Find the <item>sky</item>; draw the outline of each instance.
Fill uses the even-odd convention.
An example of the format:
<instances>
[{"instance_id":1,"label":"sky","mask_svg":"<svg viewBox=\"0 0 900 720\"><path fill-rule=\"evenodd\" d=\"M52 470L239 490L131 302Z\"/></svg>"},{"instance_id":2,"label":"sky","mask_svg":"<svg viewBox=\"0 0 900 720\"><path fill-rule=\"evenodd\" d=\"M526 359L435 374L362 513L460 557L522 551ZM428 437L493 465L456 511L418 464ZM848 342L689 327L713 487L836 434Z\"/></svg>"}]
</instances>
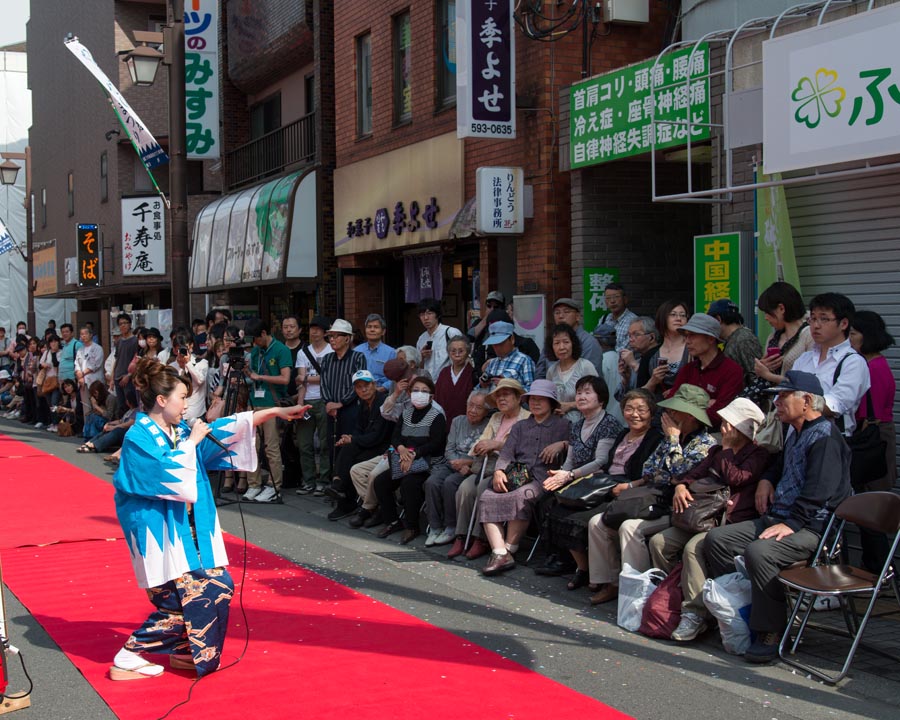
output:
<instances>
[{"instance_id":1,"label":"sky","mask_svg":"<svg viewBox=\"0 0 900 720\"><path fill-rule=\"evenodd\" d=\"M26 38L26 30L25 25L29 15L29 0L0 0L0 47L19 42L24 42Z\"/></svg>"}]
</instances>

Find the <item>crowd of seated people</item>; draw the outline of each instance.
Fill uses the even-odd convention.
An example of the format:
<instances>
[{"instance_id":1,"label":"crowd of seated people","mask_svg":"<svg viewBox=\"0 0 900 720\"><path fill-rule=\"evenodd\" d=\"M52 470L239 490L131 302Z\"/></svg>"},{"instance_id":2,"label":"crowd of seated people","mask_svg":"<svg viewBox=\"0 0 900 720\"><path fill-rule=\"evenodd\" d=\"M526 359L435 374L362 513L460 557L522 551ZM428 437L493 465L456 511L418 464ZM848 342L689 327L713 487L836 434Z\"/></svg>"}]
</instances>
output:
<instances>
[{"instance_id":1,"label":"crowd of seated people","mask_svg":"<svg viewBox=\"0 0 900 720\"><path fill-rule=\"evenodd\" d=\"M0 343L0 395L8 415L44 425L66 415L84 436L79 452L111 452L141 409L129 377L138 356L173 365L192 382L189 416L213 418L228 408L253 409L289 402L311 406L305 419L258 428L258 450L268 469L232 478L227 486L248 502L280 502L286 488L333 503L327 519L372 531L383 540L447 547L446 558L461 562L481 560L477 567L487 577L515 570L525 537L539 537L544 556L535 572L562 578L570 592L586 589L585 601L599 606L617 599L621 568L671 570L681 562L682 618L670 638L689 643L713 624L701 598L704 580L734 571L734 556L743 554L754 593L750 626L757 636L746 658L757 663L774 659L786 618L784 598L776 578L778 570L812 555L828 514L851 492L847 438L867 421L879 421L889 472L852 491L890 489L896 480L893 376L882 353L894 343L882 318L836 293L822 293L805 306L796 288L778 281L762 293L757 304L773 331L761 344L731 301L724 299L693 315L686 301L674 297L646 316L631 312L623 285L608 287L610 313L592 333L582 327L581 306L570 298L558 298L543 349L516 334L510 307L499 292L489 294L482 318L461 331L443 323L441 302L426 298L418 308L423 331L414 345L388 346L385 318L372 313L359 331L344 319L284 317L278 327L253 319L240 328L221 310L165 339L153 328L131 332L131 317L121 313L113 353L105 360L90 326L39 341L19 332L14 343ZM687 530L683 517L712 478L731 492L727 511L709 530ZM865 567L879 568L889 548L884 535L863 533ZM590 504L563 500L600 487Z\"/></svg>"}]
</instances>

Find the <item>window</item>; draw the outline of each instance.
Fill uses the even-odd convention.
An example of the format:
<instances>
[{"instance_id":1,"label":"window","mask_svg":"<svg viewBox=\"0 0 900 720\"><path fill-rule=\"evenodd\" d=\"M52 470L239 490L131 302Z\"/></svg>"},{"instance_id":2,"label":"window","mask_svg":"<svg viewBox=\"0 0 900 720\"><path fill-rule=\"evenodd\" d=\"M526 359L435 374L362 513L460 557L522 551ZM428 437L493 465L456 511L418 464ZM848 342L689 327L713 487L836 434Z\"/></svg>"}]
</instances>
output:
<instances>
[{"instance_id":1,"label":"window","mask_svg":"<svg viewBox=\"0 0 900 720\"><path fill-rule=\"evenodd\" d=\"M372 131L372 94L371 71L371 35L367 33L357 38L356 56L357 62L356 72L357 88L357 129L358 135L369 135Z\"/></svg>"},{"instance_id":2,"label":"window","mask_svg":"<svg viewBox=\"0 0 900 720\"><path fill-rule=\"evenodd\" d=\"M73 217L75 213L74 183L74 173L70 171L67 177L67 202L68 216Z\"/></svg>"},{"instance_id":3,"label":"window","mask_svg":"<svg viewBox=\"0 0 900 720\"><path fill-rule=\"evenodd\" d=\"M315 111L315 74L309 74L304 79L305 109L305 115L310 114Z\"/></svg>"},{"instance_id":4,"label":"window","mask_svg":"<svg viewBox=\"0 0 900 720\"><path fill-rule=\"evenodd\" d=\"M104 150L101 154L100 159L100 200L102 204L108 202L108 192L109 188L108 177L108 156L107 151Z\"/></svg>"},{"instance_id":5,"label":"window","mask_svg":"<svg viewBox=\"0 0 900 720\"><path fill-rule=\"evenodd\" d=\"M45 187L41 189L41 224L42 228L46 228L47 224L47 192Z\"/></svg>"},{"instance_id":6,"label":"window","mask_svg":"<svg viewBox=\"0 0 900 720\"><path fill-rule=\"evenodd\" d=\"M393 31L394 63L394 118L397 123L407 122L411 119L412 113L411 82L411 38L410 13L407 11L395 17Z\"/></svg>"},{"instance_id":7,"label":"window","mask_svg":"<svg viewBox=\"0 0 900 720\"><path fill-rule=\"evenodd\" d=\"M254 105L250 110L251 140L254 140L281 127L281 99L280 92Z\"/></svg>"},{"instance_id":8,"label":"window","mask_svg":"<svg viewBox=\"0 0 900 720\"><path fill-rule=\"evenodd\" d=\"M456 0L440 0L437 4L439 16L437 25L440 30L440 36L438 44L439 52L436 59L437 63L438 107L454 106L456 98Z\"/></svg>"}]
</instances>

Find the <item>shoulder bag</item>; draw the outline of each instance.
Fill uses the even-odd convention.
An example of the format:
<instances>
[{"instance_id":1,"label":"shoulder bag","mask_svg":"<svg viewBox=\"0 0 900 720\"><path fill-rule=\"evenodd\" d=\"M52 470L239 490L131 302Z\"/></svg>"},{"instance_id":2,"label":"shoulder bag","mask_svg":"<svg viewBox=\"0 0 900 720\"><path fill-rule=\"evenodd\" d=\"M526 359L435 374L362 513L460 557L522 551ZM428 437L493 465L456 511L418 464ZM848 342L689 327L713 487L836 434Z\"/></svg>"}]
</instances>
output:
<instances>
[{"instance_id":1,"label":"shoulder bag","mask_svg":"<svg viewBox=\"0 0 900 720\"><path fill-rule=\"evenodd\" d=\"M869 482L884 477L888 472L886 453L886 441L882 438L878 420L875 416L871 395L871 390L867 390L865 397L867 414L866 420L858 424L853 434L845 439L851 451L850 478L853 489L861 492ZM833 386L837 382L844 360L853 353L847 353L838 364L833 377ZM843 415L835 422L843 433Z\"/></svg>"},{"instance_id":2,"label":"shoulder bag","mask_svg":"<svg viewBox=\"0 0 900 720\"><path fill-rule=\"evenodd\" d=\"M591 509L610 499L611 490L620 482L627 482L623 476L610 476L603 473L593 473L577 479L569 483L555 492L555 496L560 506L576 510Z\"/></svg>"},{"instance_id":3,"label":"shoulder bag","mask_svg":"<svg viewBox=\"0 0 900 720\"><path fill-rule=\"evenodd\" d=\"M715 477L697 479L687 487L694 499L685 511L681 512L672 511L672 525L688 532L696 534L706 532L719 525L724 517L730 497L730 488Z\"/></svg>"},{"instance_id":4,"label":"shoulder bag","mask_svg":"<svg viewBox=\"0 0 900 720\"><path fill-rule=\"evenodd\" d=\"M669 505L666 501L662 491L649 485L626 489L613 499L603 515L603 522L607 527L618 529L624 521L634 519L646 520L659 518L669 513Z\"/></svg>"},{"instance_id":5,"label":"shoulder bag","mask_svg":"<svg viewBox=\"0 0 900 720\"><path fill-rule=\"evenodd\" d=\"M507 478L506 484L508 493L533 481L533 477L531 475L527 465L522 462L511 462L503 471Z\"/></svg>"}]
</instances>

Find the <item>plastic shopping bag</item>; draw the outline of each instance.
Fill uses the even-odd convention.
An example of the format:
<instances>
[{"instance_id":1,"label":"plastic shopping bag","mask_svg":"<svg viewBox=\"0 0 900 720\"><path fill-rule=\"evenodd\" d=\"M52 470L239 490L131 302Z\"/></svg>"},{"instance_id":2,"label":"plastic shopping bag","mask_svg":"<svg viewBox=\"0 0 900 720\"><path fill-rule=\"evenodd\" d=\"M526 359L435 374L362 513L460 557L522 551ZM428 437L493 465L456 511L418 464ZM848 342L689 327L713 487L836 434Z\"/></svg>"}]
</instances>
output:
<instances>
[{"instance_id":1,"label":"plastic shopping bag","mask_svg":"<svg viewBox=\"0 0 900 720\"><path fill-rule=\"evenodd\" d=\"M704 581L703 601L709 611L717 619L724 649L731 654L742 655L748 650L751 644L751 632L748 624L752 593L750 580L740 571Z\"/></svg>"},{"instance_id":2,"label":"plastic shopping bag","mask_svg":"<svg viewBox=\"0 0 900 720\"><path fill-rule=\"evenodd\" d=\"M661 581L665 578L665 574L662 570L654 569L641 573L626 563L619 576L619 586L617 624L624 629L634 632L640 627L643 609L647 599Z\"/></svg>"}]
</instances>

